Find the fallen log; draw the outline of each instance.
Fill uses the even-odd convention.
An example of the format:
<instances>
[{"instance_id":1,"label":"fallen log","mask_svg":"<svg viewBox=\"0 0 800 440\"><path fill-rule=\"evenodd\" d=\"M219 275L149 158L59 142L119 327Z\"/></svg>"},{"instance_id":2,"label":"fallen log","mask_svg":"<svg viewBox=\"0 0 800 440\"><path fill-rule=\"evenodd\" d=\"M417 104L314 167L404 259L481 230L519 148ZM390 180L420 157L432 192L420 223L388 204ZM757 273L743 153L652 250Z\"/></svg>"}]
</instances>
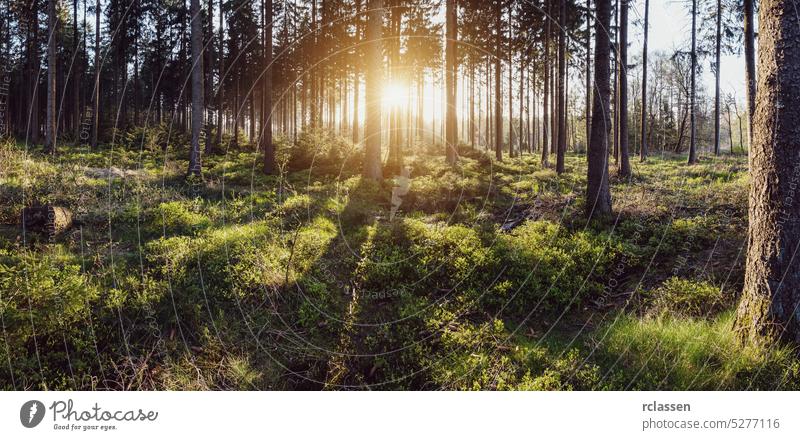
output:
<instances>
[{"instance_id":1,"label":"fallen log","mask_svg":"<svg viewBox=\"0 0 800 440\"><path fill-rule=\"evenodd\" d=\"M51 240L72 226L73 222L73 216L69 209L62 207L50 205L38 205L24 208L22 212L22 225L27 231L38 232L44 234Z\"/></svg>"}]
</instances>

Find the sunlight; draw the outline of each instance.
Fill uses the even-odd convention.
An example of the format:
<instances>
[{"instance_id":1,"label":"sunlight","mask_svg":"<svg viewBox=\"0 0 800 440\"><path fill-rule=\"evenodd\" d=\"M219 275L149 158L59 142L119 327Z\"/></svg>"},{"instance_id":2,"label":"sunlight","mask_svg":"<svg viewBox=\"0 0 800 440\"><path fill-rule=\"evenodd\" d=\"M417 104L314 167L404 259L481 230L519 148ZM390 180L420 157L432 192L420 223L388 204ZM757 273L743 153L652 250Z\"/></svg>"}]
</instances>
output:
<instances>
[{"instance_id":1,"label":"sunlight","mask_svg":"<svg viewBox=\"0 0 800 440\"><path fill-rule=\"evenodd\" d=\"M389 83L384 88L382 92L382 102L385 107L402 107L407 105L409 94L407 88L399 83Z\"/></svg>"}]
</instances>

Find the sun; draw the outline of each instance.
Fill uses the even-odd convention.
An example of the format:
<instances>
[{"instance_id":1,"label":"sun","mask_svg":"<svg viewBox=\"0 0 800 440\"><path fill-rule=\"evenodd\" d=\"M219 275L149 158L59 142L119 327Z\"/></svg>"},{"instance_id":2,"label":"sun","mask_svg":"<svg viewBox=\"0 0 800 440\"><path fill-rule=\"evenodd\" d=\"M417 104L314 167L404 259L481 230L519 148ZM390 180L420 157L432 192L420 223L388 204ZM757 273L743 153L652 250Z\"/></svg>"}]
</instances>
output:
<instances>
[{"instance_id":1,"label":"sun","mask_svg":"<svg viewBox=\"0 0 800 440\"><path fill-rule=\"evenodd\" d=\"M384 88L382 92L382 101L384 106L389 107L400 107L406 105L408 98L408 90L400 84L396 83L389 83Z\"/></svg>"}]
</instances>

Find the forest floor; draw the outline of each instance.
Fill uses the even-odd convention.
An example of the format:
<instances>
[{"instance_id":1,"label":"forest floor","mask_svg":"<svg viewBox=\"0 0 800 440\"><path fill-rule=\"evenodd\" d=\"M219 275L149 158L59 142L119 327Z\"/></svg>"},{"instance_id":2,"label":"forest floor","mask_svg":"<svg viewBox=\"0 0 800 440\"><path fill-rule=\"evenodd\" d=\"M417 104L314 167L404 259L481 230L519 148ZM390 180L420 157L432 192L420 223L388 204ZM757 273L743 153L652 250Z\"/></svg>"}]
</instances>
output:
<instances>
[{"instance_id":1,"label":"forest floor","mask_svg":"<svg viewBox=\"0 0 800 440\"><path fill-rule=\"evenodd\" d=\"M399 178L379 184L360 179L360 154L343 140L309 135L282 156L281 176L264 176L255 152L243 150L204 157L204 179L185 179L186 150L62 147L56 157L9 143L0 148L0 388L15 389L790 389L800 388L800 367L791 348L740 345L730 327L742 282L747 222L747 159L743 156L703 157L698 165L687 166L683 156L654 154L645 164L633 159L634 177L628 181L612 177L613 219L587 223L583 214L586 164L583 155L568 155L564 175L540 167L538 154L496 162L481 152L463 148L456 168L447 167L437 148L421 148L405 162L412 168L410 186L392 216L392 191L402 193ZM20 227L20 210L33 202L65 206L74 212L75 225L53 240Z\"/></svg>"}]
</instances>

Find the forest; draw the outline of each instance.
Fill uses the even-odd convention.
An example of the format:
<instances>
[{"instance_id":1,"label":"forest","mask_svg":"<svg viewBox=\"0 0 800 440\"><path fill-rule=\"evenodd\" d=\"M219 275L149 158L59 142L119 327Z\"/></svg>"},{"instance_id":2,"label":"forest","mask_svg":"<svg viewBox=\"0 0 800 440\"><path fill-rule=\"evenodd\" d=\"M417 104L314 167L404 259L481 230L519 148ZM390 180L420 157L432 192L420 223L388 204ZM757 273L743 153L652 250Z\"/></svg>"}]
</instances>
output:
<instances>
[{"instance_id":1,"label":"forest","mask_svg":"<svg viewBox=\"0 0 800 440\"><path fill-rule=\"evenodd\" d=\"M800 390L800 258L800 203L795 203L800 175L800 23L791 0L0 0L0 390ZM676 18L650 13L669 7L683 14L670 35L680 44L664 46L663 23ZM725 86L733 59L743 88Z\"/></svg>"}]
</instances>

